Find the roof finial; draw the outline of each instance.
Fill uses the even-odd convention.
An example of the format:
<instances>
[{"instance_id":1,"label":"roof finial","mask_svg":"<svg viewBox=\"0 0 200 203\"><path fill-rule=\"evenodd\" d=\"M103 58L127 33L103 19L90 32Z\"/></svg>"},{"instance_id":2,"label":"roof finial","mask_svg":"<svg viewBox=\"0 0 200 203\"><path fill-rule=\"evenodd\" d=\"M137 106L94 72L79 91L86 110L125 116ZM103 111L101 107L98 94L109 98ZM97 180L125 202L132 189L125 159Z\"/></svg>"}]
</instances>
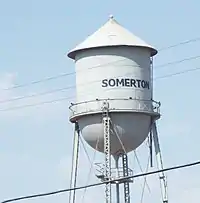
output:
<instances>
[{"instance_id":1,"label":"roof finial","mask_svg":"<svg viewBox=\"0 0 200 203\"><path fill-rule=\"evenodd\" d=\"M110 19L113 19L114 17L111 13L109 16Z\"/></svg>"}]
</instances>

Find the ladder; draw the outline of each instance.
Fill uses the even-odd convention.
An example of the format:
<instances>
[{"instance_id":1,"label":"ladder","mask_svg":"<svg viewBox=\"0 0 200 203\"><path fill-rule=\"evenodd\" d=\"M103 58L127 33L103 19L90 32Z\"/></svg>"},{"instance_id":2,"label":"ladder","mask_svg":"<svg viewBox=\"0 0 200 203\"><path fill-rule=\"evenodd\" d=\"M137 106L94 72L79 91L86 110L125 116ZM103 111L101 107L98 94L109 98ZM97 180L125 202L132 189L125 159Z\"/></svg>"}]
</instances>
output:
<instances>
[{"instance_id":1,"label":"ladder","mask_svg":"<svg viewBox=\"0 0 200 203\"><path fill-rule=\"evenodd\" d=\"M109 110L109 106L108 102L104 102L103 105L103 109L102 107L103 113L103 118L104 136L104 147L105 159L104 176L106 180L111 180L111 162L110 145L110 123ZM106 203L111 203L111 183L106 183L105 191Z\"/></svg>"},{"instance_id":2,"label":"ladder","mask_svg":"<svg viewBox=\"0 0 200 203\"><path fill-rule=\"evenodd\" d=\"M122 156L123 172L123 176L126 177L129 175L128 170L128 159L127 154L123 154ZM130 203L130 191L129 182L126 180L124 183L124 193L125 203Z\"/></svg>"}]
</instances>

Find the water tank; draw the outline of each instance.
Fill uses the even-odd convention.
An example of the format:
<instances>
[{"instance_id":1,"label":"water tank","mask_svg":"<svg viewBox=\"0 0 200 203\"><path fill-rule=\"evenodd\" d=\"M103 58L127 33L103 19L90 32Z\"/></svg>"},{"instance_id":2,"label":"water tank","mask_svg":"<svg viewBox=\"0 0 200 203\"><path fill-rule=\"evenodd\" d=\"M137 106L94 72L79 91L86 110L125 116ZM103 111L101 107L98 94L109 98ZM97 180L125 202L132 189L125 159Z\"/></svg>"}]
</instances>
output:
<instances>
[{"instance_id":1,"label":"water tank","mask_svg":"<svg viewBox=\"0 0 200 203\"><path fill-rule=\"evenodd\" d=\"M76 103L69 107L71 112L70 119L71 122L78 122L82 135L87 143L92 147L100 152L104 152L104 139L102 117L102 106L105 100L108 102L111 121L112 125L111 134L111 154L114 155L121 152L125 149L127 153L135 149L145 140L148 135L152 119L158 119L160 114L157 107L157 103L152 100L152 82L151 57L157 54L157 50L140 39L121 26L112 16L104 25L82 43L68 53L68 57L75 60L76 80Z\"/></svg>"}]
</instances>

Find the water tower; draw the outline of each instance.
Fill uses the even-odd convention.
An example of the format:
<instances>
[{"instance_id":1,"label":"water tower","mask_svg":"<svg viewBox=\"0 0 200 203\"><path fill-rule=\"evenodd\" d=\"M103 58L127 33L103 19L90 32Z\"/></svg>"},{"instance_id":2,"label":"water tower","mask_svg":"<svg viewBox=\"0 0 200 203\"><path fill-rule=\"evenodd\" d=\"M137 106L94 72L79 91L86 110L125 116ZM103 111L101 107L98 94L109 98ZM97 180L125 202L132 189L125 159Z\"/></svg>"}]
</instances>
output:
<instances>
[{"instance_id":1,"label":"water tower","mask_svg":"<svg viewBox=\"0 0 200 203\"><path fill-rule=\"evenodd\" d=\"M157 54L157 50L125 29L111 16L109 20L99 29L80 44L68 53L68 57L75 61L76 79L76 102L70 106L70 121L76 125L76 131L81 134L87 143L96 150L105 154L105 160L104 167L98 176L102 181L110 180L111 182L106 184L106 203L111 203L111 184L116 184L116 202L119 203L119 188L120 184L124 184L124 198L126 203L130 203L130 194L129 183L132 182L132 178L121 181L114 181L118 178L132 175L132 171L128 167L128 160L127 153L132 151L139 147L149 135L150 141L154 140L156 155L162 169L162 163L155 121L161 117L159 111L160 103L153 100L153 62L152 57ZM166 181L163 172L160 176L163 181L163 201L167 203L166 190ZM114 172L111 166L112 161L111 156L114 158L116 166ZM121 158L122 166L118 165Z\"/></svg>"}]
</instances>

